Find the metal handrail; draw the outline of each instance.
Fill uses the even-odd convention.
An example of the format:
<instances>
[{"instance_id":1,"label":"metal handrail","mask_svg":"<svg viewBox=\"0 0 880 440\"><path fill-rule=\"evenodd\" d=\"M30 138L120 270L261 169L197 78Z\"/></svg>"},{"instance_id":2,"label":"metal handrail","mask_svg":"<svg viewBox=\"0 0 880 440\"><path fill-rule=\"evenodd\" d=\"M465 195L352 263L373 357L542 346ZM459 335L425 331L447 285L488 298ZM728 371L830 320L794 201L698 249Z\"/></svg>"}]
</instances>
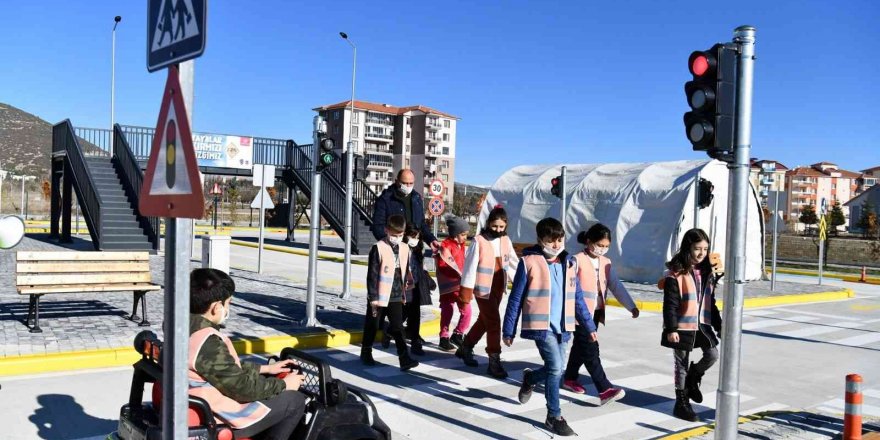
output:
<instances>
[{"instance_id":1,"label":"metal handrail","mask_svg":"<svg viewBox=\"0 0 880 440\"><path fill-rule=\"evenodd\" d=\"M90 171L72 124L69 119L65 120L53 126L53 152L63 152L67 159L73 189L77 193L85 220L88 226L92 240L98 250L103 248L103 239L101 231L101 200L96 188L95 181ZM65 179L69 177L66 169L65 170Z\"/></svg>"},{"instance_id":2,"label":"metal handrail","mask_svg":"<svg viewBox=\"0 0 880 440\"><path fill-rule=\"evenodd\" d=\"M123 182L127 196L132 200L138 200L140 191L143 183L143 173L127 141L126 136L119 124L115 124L113 133L114 137L114 154L112 162L117 171L123 176ZM158 251L160 240L160 218L145 216L140 213L138 206L134 206L134 211L141 226L146 232L153 249Z\"/></svg>"}]
</instances>

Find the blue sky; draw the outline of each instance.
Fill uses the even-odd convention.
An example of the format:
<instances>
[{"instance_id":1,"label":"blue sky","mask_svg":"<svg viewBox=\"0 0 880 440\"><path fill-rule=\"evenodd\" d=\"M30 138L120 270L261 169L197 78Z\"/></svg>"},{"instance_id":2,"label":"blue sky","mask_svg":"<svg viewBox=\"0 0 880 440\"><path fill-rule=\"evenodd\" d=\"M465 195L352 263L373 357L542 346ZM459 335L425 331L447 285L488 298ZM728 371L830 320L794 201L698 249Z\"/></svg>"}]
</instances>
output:
<instances>
[{"instance_id":1,"label":"blue sky","mask_svg":"<svg viewBox=\"0 0 880 440\"><path fill-rule=\"evenodd\" d=\"M345 30L358 46L357 98L397 105L424 104L460 116L456 181L489 185L507 169L521 164L659 161L706 157L690 149L681 118L687 107L682 85L688 80L688 53L731 38L733 28L746 23L757 27L753 138L753 156L779 160L790 167L827 160L853 171L880 164L880 118L877 113L880 30L880 3L873 1L751 1L729 2L643 1L598 2L452 1L436 2L310 2L213 0L209 4L208 40L205 55L196 61L194 131L310 140L312 107L349 99L352 50L337 34ZM165 74L146 72L146 1L18 1L2 0L0 42L0 100L54 122L68 117L78 126L109 126L110 38L114 15L124 16L117 33L117 122L134 125L155 126Z\"/></svg>"}]
</instances>

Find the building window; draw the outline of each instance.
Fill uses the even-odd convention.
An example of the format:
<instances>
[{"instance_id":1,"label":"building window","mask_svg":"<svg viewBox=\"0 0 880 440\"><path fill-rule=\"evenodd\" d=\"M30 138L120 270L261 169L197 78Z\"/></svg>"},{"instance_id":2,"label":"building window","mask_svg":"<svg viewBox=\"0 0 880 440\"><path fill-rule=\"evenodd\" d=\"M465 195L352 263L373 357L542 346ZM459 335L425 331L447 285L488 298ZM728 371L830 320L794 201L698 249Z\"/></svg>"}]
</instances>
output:
<instances>
[{"instance_id":1,"label":"building window","mask_svg":"<svg viewBox=\"0 0 880 440\"><path fill-rule=\"evenodd\" d=\"M447 181L445 182L449 182L449 175L447 174L442 174L442 180Z\"/></svg>"},{"instance_id":2,"label":"building window","mask_svg":"<svg viewBox=\"0 0 880 440\"><path fill-rule=\"evenodd\" d=\"M352 128L352 132L351 136L354 138L355 137L359 137L359 131L357 126L353 126Z\"/></svg>"},{"instance_id":3,"label":"building window","mask_svg":"<svg viewBox=\"0 0 880 440\"><path fill-rule=\"evenodd\" d=\"M353 151L357 150L358 146L358 141L356 140L352 140L351 143L353 150Z\"/></svg>"},{"instance_id":4,"label":"building window","mask_svg":"<svg viewBox=\"0 0 880 440\"><path fill-rule=\"evenodd\" d=\"M333 133L334 135L338 135L339 133L339 125L334 125L333 129Z\"/></svg>"},{"instance_id":5,"label":"building window","mask_svg":"<svg viewBox=\"0 0 880 440\"><path fill-rule=\"evenodd\" d=\"M442 150L443 154L445 155L449 155L449 147L443 147Z\"/></svg>"},{"instance_id":6,"label":"building window","mask_svg":"<svg viewBox=\"0 0 880 440\"><path fill-rule=\"evenodd\" d=\"M407 131L406 134L406 138L409 139L410 137L410 131Z\"/></svg>"},{"instance_id":7,"label":"building window","mask_svg":"<svg viewBox=\"0 0 880 440\"><path fill-rule=\"evenodd\" d=\"M337 110L336 109L333 113L333 118L334 120L338 120L339 118L339 111Z\"/></svg>"},{"instance_id":8,"label":"building window","mask_svg":"<svg viewBox=\"0 0 880 440\"><path fill-rule=\"evenodd\" d=\"M448 120L444 120L443 123L444 127L446 128L450 128L450 121Z\"/></svg>"},{"instance_id":9,"label":"building window","mask_svg":"<svg viewBox=\"0 0 880 440\"><path fill-rule=\"evenodd\" d=\"M448 133L443 133L442 138L443 141L449 141L450 138Z\"/></svg>"},{"instance_id":10,"label":"building window","mask_svg":"<svg viewBox=\"0 0 880 440\"><path fill-rule=\"evenodd\" d=\"M358 123L359 121L359 114L356 110L353 114L352 119L353 123Z\"/></svg>"},{"instance_id":11,"label":"building window","mask_svg":"<svg viewBox=\"0 0 880 440\"><path fill-rule=\"evenodd\" d=\"M449 166L449 162L448 160L444 160L440 163L442 163L442 166L448 168Z\"/></svg>"}]
</instances>

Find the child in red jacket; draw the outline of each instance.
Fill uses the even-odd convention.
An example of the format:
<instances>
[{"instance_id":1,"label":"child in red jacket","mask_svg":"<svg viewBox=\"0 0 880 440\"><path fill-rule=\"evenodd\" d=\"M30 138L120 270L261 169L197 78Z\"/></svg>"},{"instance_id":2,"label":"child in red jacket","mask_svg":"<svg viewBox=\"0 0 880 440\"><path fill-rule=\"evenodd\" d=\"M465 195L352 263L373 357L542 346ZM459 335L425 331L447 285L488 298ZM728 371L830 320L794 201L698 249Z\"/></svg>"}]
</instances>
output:
<instances>
[{"instance_id":1,"label":"child in red jacket","mask_svg":"<svg viewBox=\"0 0 880 440\"><path fill-rule=\"evenodd\" d=\"M464 335L470 324L472 315L470 303L462 301L460 297L460 287L462 272L464 265L467 236L470 230L470 225L463 219L454 216L450 216L446 219L449 236L441 244L440 252L435 256L437 264L437 275L440 294L441 321L440 328L440 349L447 351L452 351L463 345ZM458 323L450 337L449 327L453 316L453 303L457 306L460 316Z\"/></svg>"}]
</instances>

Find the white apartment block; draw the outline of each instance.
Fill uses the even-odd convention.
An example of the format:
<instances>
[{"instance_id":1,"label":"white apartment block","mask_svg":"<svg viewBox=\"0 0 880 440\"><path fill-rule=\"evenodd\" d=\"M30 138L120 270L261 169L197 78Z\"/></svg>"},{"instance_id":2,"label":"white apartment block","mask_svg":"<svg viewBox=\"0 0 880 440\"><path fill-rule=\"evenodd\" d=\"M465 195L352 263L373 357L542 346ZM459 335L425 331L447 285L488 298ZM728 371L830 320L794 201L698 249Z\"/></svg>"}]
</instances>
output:
<instances>
[{"instance_id":1,"label":"white apartment block","mask_svg":"<svg viewBox=\"0 0 880 440\"><path fill-rule=\"evenodd\" d=\"M312 109L325 118L328 132L340 149L349 139L349 127L351 126L353 148L354 154L363 156L366 161L367 174L365 181L377 194L394 182L397 172L403 168L410 168L421 185L416 185L416 190L424 196L427 201L430 197L427 186L435 178L445 182L446 192L443 197L448 209L453 201L457 122L460 118L423 106L399 107L356 100L353 115L351 109L351 100Z\"/></svg>"}]
</instances>

